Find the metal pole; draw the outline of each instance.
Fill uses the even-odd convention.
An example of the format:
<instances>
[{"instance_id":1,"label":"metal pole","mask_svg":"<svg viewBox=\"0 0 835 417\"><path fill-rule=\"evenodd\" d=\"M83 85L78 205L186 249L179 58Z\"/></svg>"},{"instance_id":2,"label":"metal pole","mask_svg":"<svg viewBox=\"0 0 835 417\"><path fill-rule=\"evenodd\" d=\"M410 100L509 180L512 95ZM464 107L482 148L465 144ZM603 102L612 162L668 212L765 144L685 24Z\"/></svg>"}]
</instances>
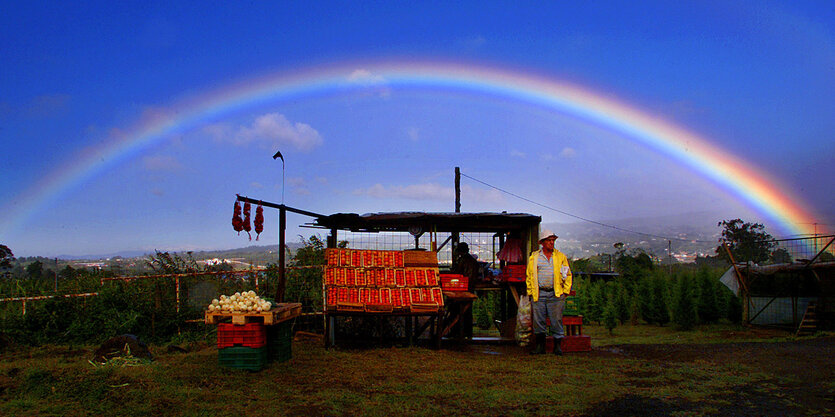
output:
<instances>
[{"instance_id":1,"label":"metal pole","mask_svg":"<svg viewBox=\"0 0 835 417\"><path fill-rule=\"evenodd\" d=\"M286 221L286 209L282 203L279 209L279 279L276 297L276 303L283 303L286 285L285 264L285 243Z\"/></svg>"}]
</instances>

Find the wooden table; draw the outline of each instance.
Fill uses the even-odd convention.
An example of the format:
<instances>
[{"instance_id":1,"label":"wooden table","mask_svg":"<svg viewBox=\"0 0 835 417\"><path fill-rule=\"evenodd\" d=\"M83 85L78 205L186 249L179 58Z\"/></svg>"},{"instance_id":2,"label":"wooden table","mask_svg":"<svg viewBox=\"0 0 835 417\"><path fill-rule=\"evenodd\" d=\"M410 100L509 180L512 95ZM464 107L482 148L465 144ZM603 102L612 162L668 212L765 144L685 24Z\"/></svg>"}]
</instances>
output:
<instances>
[{"instance_id":1,"label":"wooden table","mask_svg":"<svg viewBox=\"0 0 835 417\"><path fill-rule=\"evenodd\" d=\"M404 317L406 322L406 327L405 331L406 335L406 345L411 346L428 328L430 332L430 337L435 348L440 348L440 340L441 336L440 327L440 319L444 314L444 307L440 307L437 311L421 311L417 312L407 311L377 312L349 311L344 311L334 310L325 312L325 335L324 340L325 348L331 348L335 346L336 338L336 317L351 317L355 316L383 318L384 317ZM418 327L416 320L420 317L428 317L429 319L424 324Z\"/></svg>"},{"instance_id":2,"label":"wooden table","mask_svg":"<svg viewBox=\"0 0 835 417\"><path fill-rule=\"evenodd\" d=\"M442 337L450 333L453 328L459 323L463 317L472 307L473 301L479 297L476 294L464 291L444 291L443 294L445 299L446 309L446 313L443 318L442 323L442 329L439 336ZM463 326L459 326L456 338L459 342L463 341L464 335L464 331Z\"/></svg>"}]
</instances>

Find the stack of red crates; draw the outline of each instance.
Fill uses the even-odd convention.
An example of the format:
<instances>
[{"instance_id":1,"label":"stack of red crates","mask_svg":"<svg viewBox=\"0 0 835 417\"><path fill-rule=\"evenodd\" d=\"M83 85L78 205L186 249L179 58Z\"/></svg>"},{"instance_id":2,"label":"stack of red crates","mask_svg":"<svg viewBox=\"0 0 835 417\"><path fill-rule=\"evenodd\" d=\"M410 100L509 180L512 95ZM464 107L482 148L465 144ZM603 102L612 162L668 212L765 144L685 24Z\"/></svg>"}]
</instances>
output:
<instances>
[{"instance_id":1,"label":"stack of red crates","mask_svg":"<svg viewBox=\"0 0 835 417\"><path fill-rule=\"evenodd\" d=\"M591 351L591 343L589 335L584 335L582 331L583 319L583 315L563 315L563 325L565 332L565 336L562 342L561 349L565 352L580 352ZM571 291L568 296L572 298L576 297L575 291Z\"/></svg>"},{"instance_id":2,"label":"stack of red crates","mask_svg":"<svg viewBox=\"0 0 835 417\"><path fill-rule=\"evenodd\" d=\"M410 267L406 267L405 256L402 251L358 250L339 248L328 248L326 252L327 265L324 271L323 280L326 306L328 310L344 309L348 311L355 311L356 304L365 305L366 311L385 312L387 305L391 309L410 309L413 303L436 303L440 306L444 305L439 280L437 267L418 266L411 262Z\"/></svg>"}]
</instances>

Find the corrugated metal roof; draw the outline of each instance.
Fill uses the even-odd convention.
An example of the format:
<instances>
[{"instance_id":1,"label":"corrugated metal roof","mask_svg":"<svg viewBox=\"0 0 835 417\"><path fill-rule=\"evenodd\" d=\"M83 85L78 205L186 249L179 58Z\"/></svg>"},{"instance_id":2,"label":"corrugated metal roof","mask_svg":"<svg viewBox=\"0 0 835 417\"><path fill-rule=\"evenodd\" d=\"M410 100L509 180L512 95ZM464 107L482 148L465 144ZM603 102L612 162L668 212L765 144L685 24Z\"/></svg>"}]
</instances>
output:
<instances>
[{"instance_id":1,"label":"corrugated metal roof","mask_svg":"<svg viewBox=\"0 0 835 417\"><path fill-rule=\"evenodd\" d=\"M421 227L425 232L433 229L439 232L499 232L526 229L541 222L541 217L523 213L497 213L491 212L469 213L441 212L390 212L386 213L368 213L360 215L355 213L339 213L317 218L314 225L326 228L345 230L378 232L383 231L407 231L413 227Z\"/></svg>"}]
</instances>

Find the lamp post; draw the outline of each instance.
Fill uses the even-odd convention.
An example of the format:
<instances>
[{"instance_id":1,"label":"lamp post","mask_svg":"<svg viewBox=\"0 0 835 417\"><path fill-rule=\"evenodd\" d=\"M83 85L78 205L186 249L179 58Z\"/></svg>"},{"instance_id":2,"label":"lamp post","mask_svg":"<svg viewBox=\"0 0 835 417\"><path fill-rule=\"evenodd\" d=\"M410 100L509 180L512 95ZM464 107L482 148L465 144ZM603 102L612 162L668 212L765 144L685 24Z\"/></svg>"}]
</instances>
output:
<instances>
[{"instance_id":1,"label":"lamp post","mask_svg":"<svg viewBox=\"0 0 835 417\"><path fill-rule=\"evenodd\" d=\"M281 201L283 205L284 203L284 181L285 161L280 151L277 151L273 156L273 160L280 158L282 161L282 197Z\"/></svg>"},{"instance_id":2,"label":"lamp post","mask_svg":"<svg viewBox=\"0 0 835 417\"><path fill-rule=\"evenodd\" d=\"M278 304L283 302L286 285L285 276L285 248L286 212L286 208L284 204L284 171L285 161L280 151L277 151L273 157L274 160L280 158L282 161L282 197L281 204L279 207L279 280L276 292L275 300Z\"/></svg>"}]
</instances>

